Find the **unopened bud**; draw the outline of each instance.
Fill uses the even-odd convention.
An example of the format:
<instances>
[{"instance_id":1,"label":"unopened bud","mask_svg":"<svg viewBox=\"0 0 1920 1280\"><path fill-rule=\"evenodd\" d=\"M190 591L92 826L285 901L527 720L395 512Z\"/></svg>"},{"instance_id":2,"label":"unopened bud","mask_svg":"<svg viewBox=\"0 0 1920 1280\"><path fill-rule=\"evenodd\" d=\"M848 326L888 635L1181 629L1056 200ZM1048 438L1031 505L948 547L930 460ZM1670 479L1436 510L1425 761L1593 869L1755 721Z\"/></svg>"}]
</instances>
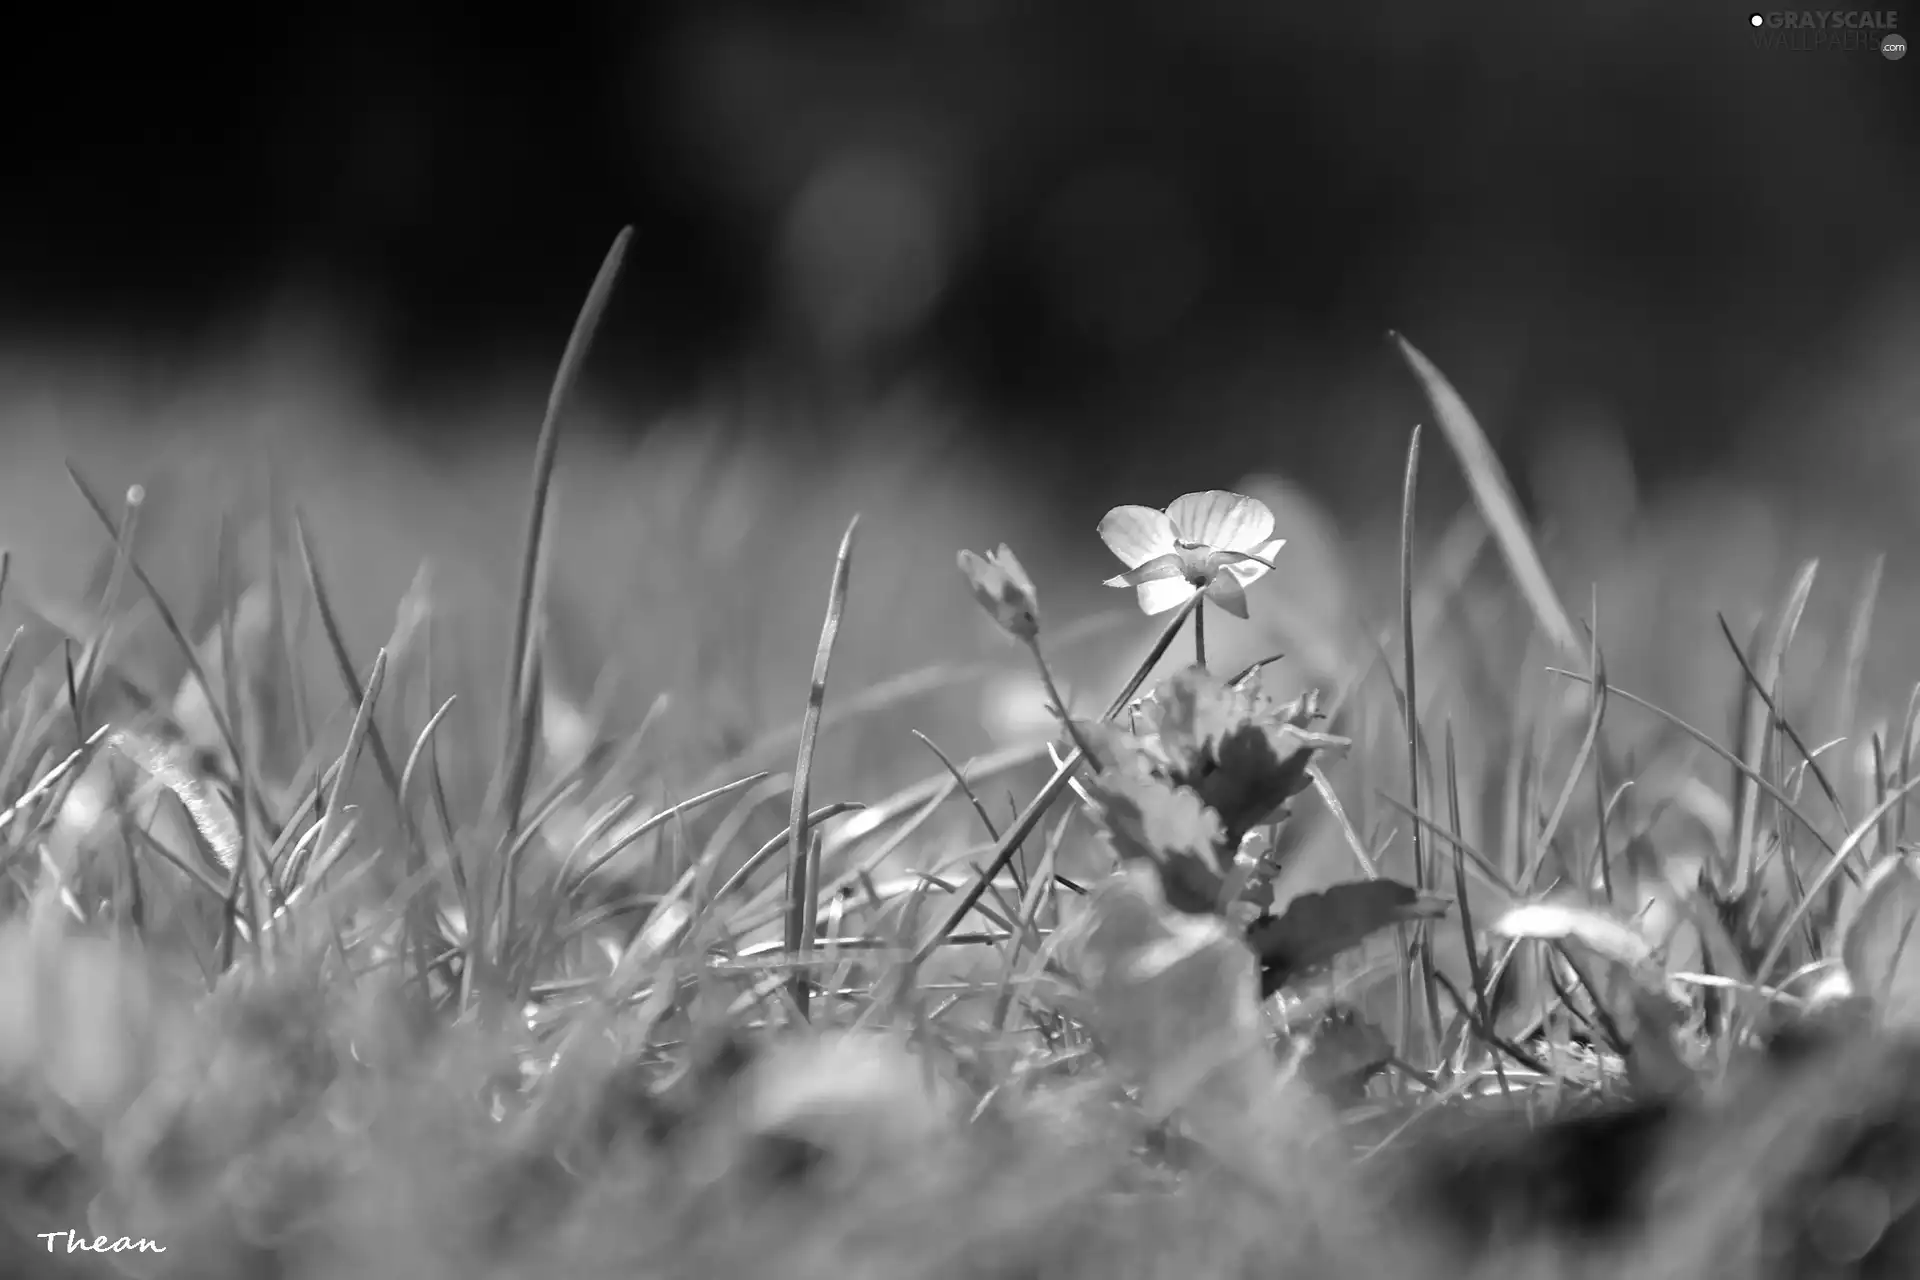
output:
<instances>
[{"instance_id":1,"label":"unopened bud","mask_svg":"<svg viewBox=\"0 0 1920 1280\"><path fill-rule=\"evenodd\" d=\"M1017 639L1032 641L1039 632L1037 600L1033 583L1009 548L1004 544L983 556L966 549L958 553L958 563L978 601L1002 628Z\"/></svg>"}]
</instances>

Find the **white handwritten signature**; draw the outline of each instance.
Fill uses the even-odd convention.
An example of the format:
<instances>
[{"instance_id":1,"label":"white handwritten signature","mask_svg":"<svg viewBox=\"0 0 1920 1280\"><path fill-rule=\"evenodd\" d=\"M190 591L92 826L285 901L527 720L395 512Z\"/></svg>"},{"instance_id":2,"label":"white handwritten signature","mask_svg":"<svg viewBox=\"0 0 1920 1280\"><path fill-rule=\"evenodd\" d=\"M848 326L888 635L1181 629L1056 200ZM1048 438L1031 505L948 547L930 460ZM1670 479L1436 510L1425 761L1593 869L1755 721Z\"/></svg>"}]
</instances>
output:
<instances>
[{"instance_id":1,"label":"white handwritten signature","mask_svg":"<svg viewBox=\"0 0 1920 1280\"><path fill-rule=\"evenodd\" d=\"M72 1230L39 1233L37 1238L46 1242L49 1253L56 1252L56 1241L65 1240L65 1252L71 1254L77 1252L118 1253L130 1251L160 1253L167 1252L165 1247L145 1238L135 1239L127 1237L110 1238L103 1235L88 1240Z\"/></svg>"}]
</instances>

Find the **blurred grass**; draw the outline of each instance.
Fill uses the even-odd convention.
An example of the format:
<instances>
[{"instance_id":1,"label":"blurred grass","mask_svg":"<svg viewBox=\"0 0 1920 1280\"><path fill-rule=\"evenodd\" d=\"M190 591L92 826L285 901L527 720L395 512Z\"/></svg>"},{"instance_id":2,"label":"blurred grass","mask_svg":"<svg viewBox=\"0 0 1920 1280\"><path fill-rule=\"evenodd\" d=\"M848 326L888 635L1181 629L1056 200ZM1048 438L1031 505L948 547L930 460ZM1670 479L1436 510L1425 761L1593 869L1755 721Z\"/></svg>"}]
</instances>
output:
<instances>
[{"instance_id":1,"label":"blurred grass","mask_svg":"<svg viewBox=\"0 0 1920 1280\"><path fill-rule=\"evenodd\" d=\"M1645 1091L1589 965L1490 929L1533 886L1610 907L1641 932L1690 1003L1666 1045L1703 1082L1835 957L1865 873L1903 847L1913 728L1898 667L1920 618L1910 573L1890 560L1871 597L1873 647L1859 644L1869 558L1852 519L1785 518L1756 494L1712 487L1644 495L1604 429L1579 440L1582 478L1612 498L1563 504L1518 530L1576 623L1596 621L1593 653L1548 652L1473 508L1418 512L1406 582L1399 516L1341 523L1282 478L1249 479L1290 540L1247 625L1209 631L1220 670L1287 652L1263 677L1278 691L1318 684L1355 748L1281 834L1282 896L1352 877L1357 848L1379 870L1466 889L1465 915L1359 953L1279 1003L1284 1053L1335 1003L1391 1037L1392 1067L1354 1098L1284 1072L1233 1165L1181 1156L1181 1130L1147 1114L1102 1057L1098 1018L1059 949L1087 908L1038 868L1092 881L1111 863L1080 821L1050 820L946 946L918 967L906 961L994 843L983 827L1032 794L1041 760L1030 690L951 570L955 548L1012 541L1040 586L1049 629L1116 602L1096 538L1063 538L1019 458L976 459L941 406L907 397L854 406L833 430L768 403L712 407L616 448L579 408L560 442L540 676L550 693L523 826L497 830L489 814L532 448L426 457L396 445L344 370L288 366L156 393L56 369L10 397L0 509L10 561L0 787L7 810L0 933L0 1264L14 1276L107 1274L93 1256L46 1251L38 1232L151 1236L169 1252L120 1262L157 1275L1293 1275L1628 1274L1668 1245L1716 1240L1752 1215L1726 1201L1655 1218L1607 1264L1545 1229L1485 1256L1380 1203L1374 1175L1457 1103L1557 1111ZM804 989L784 943L787 794L836 543L853 511L862 516L811 791L823 844ZM1111 696L1151 630L1129 620L1080 649L1054 649L1074 707ZM1803 556L1824 556L1762 703L1721 634L1716 613L1762 674ZM130 555L191 640L191 661L113 553L120 494L145 486ZM976 813L913 728L955 760L1026 743L1027 772L973 773ZM66 672L116 614L97 701ZM527 852L506 912L473 889L515 847ZM1710 887L1746 844L1761 871L1723 902ZM1851 1098L1799 1097L1807 1116L1844 1121ZM61 471L69 457L108 509L98 520ZM1705 1167L1741 1138L1715 1132L1687 1152ZM1420 802L1407 781L1409 651ZM577 876L598 860L622 873L591 894ZM321 624L333 616L365 717ZM294 510L312 539L312 573L295 546ZM1743 772L1677 724L1746 757ZM490 410L530 425L538 402ZM243 748L223 757L221 717ZM192 697L197 662L215 697Z\"/></svg>"}]
</instances>

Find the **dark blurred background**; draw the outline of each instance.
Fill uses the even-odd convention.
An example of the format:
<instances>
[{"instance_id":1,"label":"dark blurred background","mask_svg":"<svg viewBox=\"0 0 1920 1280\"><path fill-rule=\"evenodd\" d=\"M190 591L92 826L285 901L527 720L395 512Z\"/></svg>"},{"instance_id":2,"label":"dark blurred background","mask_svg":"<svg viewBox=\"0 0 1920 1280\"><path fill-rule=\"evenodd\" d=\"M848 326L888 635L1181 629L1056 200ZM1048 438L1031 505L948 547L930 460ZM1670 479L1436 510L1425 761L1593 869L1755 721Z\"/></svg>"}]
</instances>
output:
<instances>
[{"instance_id":1,"label":"dark blurred background","mask_svg":"<svg viewBox=\"0 0 1920 1280\"><path fill-rule=\"evenodd\" d=\"M623 222L638 234L595 373L642 412L750 371L829 394L913 376L978 409L979 431L1061 459L1116 452L1127 432L1180 430L1158 464L1169 485L1220 482L1214 455L1244 457L1244 435L1281 439L1290 466L1322 478L1391 458L1419 407L1380 338L1403 329L1450 373L1503 441L1572 400L1599 398L1644 467L1708 469L1770 393L1769 374L1822 358L1820 343L1910 264L1920 229L1920 64L1859 50L1756 48L1744 6L1637 2L1304 5L1118 0L652 0L486 11L468 6L83 15L58 32L21 19L4 38L0 320L10 331L166 353L214 340L281 299L347 318L390 396L430 402L482 369L548 370L602 252ZM1309 423L1358 383L1391 384L1401 411L1381 416L1379 440ZM1251 407L1271 380L1305 420L1276 424Z\"/></svg>"}]
</instances>

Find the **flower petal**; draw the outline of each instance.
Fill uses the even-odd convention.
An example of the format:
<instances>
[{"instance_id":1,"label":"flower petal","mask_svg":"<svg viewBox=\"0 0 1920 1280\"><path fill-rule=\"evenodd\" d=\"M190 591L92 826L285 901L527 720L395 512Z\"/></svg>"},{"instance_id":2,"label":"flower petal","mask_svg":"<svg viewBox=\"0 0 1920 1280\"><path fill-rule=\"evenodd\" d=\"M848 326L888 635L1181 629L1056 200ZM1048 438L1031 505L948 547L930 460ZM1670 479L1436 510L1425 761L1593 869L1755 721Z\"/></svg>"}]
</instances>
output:
<instances>
[{"instance_id":1,"label":"flower petal","mask_svg":"<svg viewBox=\"0 0 1920 1280\"><path fill-rule=\"evenodd\" d=\"M1146 582L1169 578L1189 576L1184 558L1177 553L1157 557L1106 582L1111 586L1136 586Z\"/></svg>"},{"instance_id":2,"label":"flower petal","mask_svg":"<svg viewBox=\"0 0 1920 1280\"><path fill-rule=\"evenodd\" d=\"M998 565L1015 588L1027 596L1034 596L1036 592L1032 580L1009 546L1002 542L995 551L988 554L986 559Z\"/></svg>"},{"instance_id":3,"label":"flower petal","mask_svg":"<svg viewBox=\"0 0 1920 1280\"><path fill-rule=\"evenodd\" d=\"M1159 556L1173 553L1175 549L1175 525L1164 512L1138 505L1127 505L1111 509L1099 524L1098 531L1101 539L1116 556L1131 569Z\"/></svg>"},{"instance_id":4,"label":"flower petal","mask_svg":"<svg viewBox=\"0 0 1920 1280\"><path fill-rule=\"evenodd\" d=\"M1216 574L1208 585L1206 593L1208 598L1228 613L1241 620L1246 620L1249 616L1245 591L1237 577L1230 572Z\"/></svg>"},{"instance_id":5,"label":"flower petal","mask_svg":"<svg viewBox=\"0 0 1920 1280\"><path fill-rule=\"evenodd\" d=\"M1242 586L1248 585L1270 571L1268 565L1260 561L1271 562L1285 543L1285 539L1274 539L1250 553L1258 559L1237 560L1225 566L1227 572L1237 579Z\"/></svg>"},{"instance_id":6,"label":"flower petal","mask_svg":"<svg viewBox=\"0 0 1920 1280\"><path fill-rule=\"evenodd\" d=\"M1229 491L1211 490L1181 496L1168 506L1166 514L1181 539L1219 549L1251 552L1272 535L1275 519L1266 505L1257 499Z\"/></svg>"},{"instance_id":7,"label":"flower petal","mask_svg":"<svg viewBox=\"0 0 1920 1280\"><path fill-rule=\"evenodd\" d=\"M1138 604L1147 616L1155 616L1169 611L1187 602L1197 592L1197 588L1182 576L1151 581L1138 585Z\"/></svg>"}]
</instances>

